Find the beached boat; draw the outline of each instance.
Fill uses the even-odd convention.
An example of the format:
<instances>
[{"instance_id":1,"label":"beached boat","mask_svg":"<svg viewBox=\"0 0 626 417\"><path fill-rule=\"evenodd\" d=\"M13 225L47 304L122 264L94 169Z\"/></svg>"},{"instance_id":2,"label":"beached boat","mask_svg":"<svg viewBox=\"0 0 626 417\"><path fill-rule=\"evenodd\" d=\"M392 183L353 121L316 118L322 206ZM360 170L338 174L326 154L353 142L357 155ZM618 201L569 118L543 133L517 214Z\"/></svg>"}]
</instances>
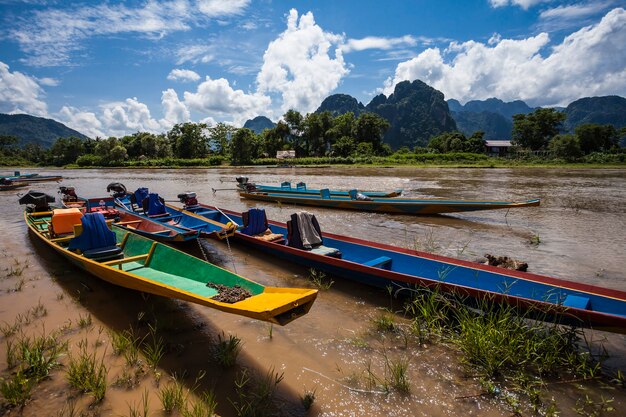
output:
<instances>
[{"instance_id":1,"label":"beached boat","mask_svg":"<svg viewBox=\"0 0 626 417\"><path fill-rule=\"evenodd\" d=\"M254 209L244 214L205 205L197 204L180 209L211 220L209 227L216 227L215 223L222 223L222 229L215 229L214 236L223 235L224 231L238 229L230 240L253 246L259 250L299 264L362 283L382 288L418 288L429 287L478 299L485 296L498 303L508 304L523 310L535 308L543 312L550 312L549 318L563 323L586 326L613 332L626 333L626 292L530 273L505 269L336 234L322 232L314 216L309 225L317 230L322 242L305 250L298 225L299 217L294 214L286 224L267 220L263 210Z\"/></svg>"},{"instance_id":2,"label":"beached boat","mask_svg":"<svg viewBox=\"0 0 626 417\"><path fill-rule=\"evenodd\" d=\"M274 186L258 184L248 182L248 177L236 177L239 189L248 192L277 192L283 194L289 194L305 196L312 195L319 196L321 191L320 189L313 189L307 188L306 183L302 182L297 183L293 188L290 182L282 182L280 186ZM359 191L359 193L365 196L375 198L388 198L400 196L402 193L402 189L397 189L393 191ZM350 197L350 190L334 190L330 189L328 193L332 196Z\"/></svg>"},{"instance_id":3,"label":"beached boat","mask_svg":"<svg viewBox=\"0 0 626 417\"><path fill-rule=\"evenodd\" d=\"M381 198L360 197L356 190L350 190L351 196L347 197L329 195L329 190L321 190L320 195L296 196L292 194L263 192L240 192L240 196L247 199L286 204L342 209L384 213L422 215L429 215L486 210L505 209L539 206L541 200L535 199L519 202L493 201L474 201L394 198L393 199Z\"/></svg>"},{"instance_id":4,"label":"beached boat","mask_svg":"<svg viewBox=\"0 0 626 417\"><path fill-rule=\"evenodd\" d=\"M188 301L230 313L283 325L307 313L317 295L317 291L309 289L266 287L168 246L127 231L115 226L110 227L101 213L88 213L84 215L78 208L24 211L24 220L35 236L74 264L100 278L116 285L156 295Z\"/></svg>"},{"instance_id":5,"label":"beached boat","mask_svg":"<svg viewBox=\"0 0 626 417\"><path fill-rule=\"evenodd\" d=\"M14 171L13 175L9 175L2 177L9 180L29 178L35 177L39 175L38 173L33 173L23 174L19 171Z\"/></svg>"},{"instance_id":6,"label":"beached boat","mask_svg":"<svg viewBox=\"0 0 626 417\"><path fill-rule=\"evenodd\" d=\"M199 237L199 231L195 229L183 228L185 227L172 226L167 223L141 216L132 212L118 209L114 197L84 198L76 195L74 187L68 186L59 187L61 196L61 204L63 208L76 208L85 213L101 212L106 219L113 220L116 226L153 239L158 241L167 242L180 242L192 240Z\"/></svg>"}]
</instances>

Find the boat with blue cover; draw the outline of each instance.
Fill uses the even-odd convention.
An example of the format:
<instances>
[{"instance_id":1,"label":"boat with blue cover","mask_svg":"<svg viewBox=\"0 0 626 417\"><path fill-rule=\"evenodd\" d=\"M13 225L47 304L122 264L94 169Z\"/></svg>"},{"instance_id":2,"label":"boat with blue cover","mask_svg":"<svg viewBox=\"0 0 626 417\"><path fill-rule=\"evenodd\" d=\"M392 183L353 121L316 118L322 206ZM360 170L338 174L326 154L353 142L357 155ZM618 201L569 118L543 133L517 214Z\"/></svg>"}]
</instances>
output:
<instances>
[{"instance_id":1,"label":"boat with blue cover","mask_svg":"<svg viewBox=\"0 0 626 417\"><path fill-rule=\"evenodd\" d=\"M322 189L319 195L310 195L302 196L279 192L254 192L240 191L240 197L247 199L284 204L314 206L328 208L343 209L383 213L421 215L429 215L501 209L505 209L540 206L540 199L534 199L518 202L496 201L476 201L396 198L372 198L363 195L356 190L351 190L348 197L330 195L329 189Z\"/></svg>"},{"instance_id":2,"label":"boat with blue cover","mask_svg":"<svg viewBox=\"0 0 626 417\"><path fill-rule=\"evenodd\" d=\"M19 202L28 206L23 215L25 222L34 236L76 266L110 283L138 291L191 302L230 313L282 325L306 314L311 307L317 295L317 291L312 289L271 287L261 285L231 272L151 239L124 230L107 221L101 213L83 213L77 208L55 209L49 205L55 198L35 191L22 197Z\"/></svg>"},{"instance_id":3,"label":"boat with blue cover","mask_svg":"<svg viewBox=\"0 0 626 417\"><path fill-rule=\"evenodd\" d=\"M312 195L320 195L321 189L316 189L308 188L305 182L298 182L294 188L289 181L282 182L280 186L274 186L258 184L249 182L247 177L238 176L236 179L240 190L248 192L277 192L283 194L289 194L305 196ZM402 189L397 189L392 191L359 191L359 193L365 196L375 198L390 198L400 196L402 193ZM328 189L330 196L336 196L349 197L350 190L336 190Z\"/></svg>"},{"instance_id":4,"label":"boat with blue cover","mask_svg":"<svg viewBox=\"0 0 626 417\"><path fill-rule=\"evenodd\" d=\"M113 191L112 200L119 210L151 221L156 222L166 228L176 231L192 238L203 237L207 235L206 230L208 226L206 220L202 221L195 217L178 211L166 204L164 200L156 193L151 193L147 187L141 187L131 193L126 192L125 187L123 192L114 190L109 183L108 191ZM120 183L114 183L120 186L123 187Z\"/></svg>"},{"instance_id":5,"label":"boat with blue cover","mask_svg":"<svg viewBox=\"0 0 626 417\"><path fill-rule=\"evenodd\" d=\"M514 306L520 309L537 309L554 313L551 317L561 322L626 334L626 292L532 273L510 270L380 243L321 231L321 227L315 216L303 216L292 214L286 224L266 219L264 209L252 209L244 214L198 203L186 206L178 210L209 220L207 231L213 230L212 237L233 233L231 240L245 244L283 259L361 283L382 288L436 288L442 291L475 298L488 297L495 302ZM310 242L310 238L303 239L302 221L310 222L304 229L314 229L319 237L319 241ZM222 224L221 229L215 224Z\"/></svg>"},{"instance_id":6,"label":"boat with blue cover","mask_svg":"<svg viewBox=\"0 0 626 417\"><path fill-rule=\"evenodd\" d=\"M106 218L113 220L116 226L135 233L163 242L182 242L192 240L199 237L199 231L194 229L183 229L179 227L171 227L167 224L138 215L134 213L118 209L114 198L109 196L108 197L86 198L77 196L73 187L69 186L59 187L61 196L61 204L63 208L76 208L85 213L101 212Z\"/></svg>"}]
</instances>

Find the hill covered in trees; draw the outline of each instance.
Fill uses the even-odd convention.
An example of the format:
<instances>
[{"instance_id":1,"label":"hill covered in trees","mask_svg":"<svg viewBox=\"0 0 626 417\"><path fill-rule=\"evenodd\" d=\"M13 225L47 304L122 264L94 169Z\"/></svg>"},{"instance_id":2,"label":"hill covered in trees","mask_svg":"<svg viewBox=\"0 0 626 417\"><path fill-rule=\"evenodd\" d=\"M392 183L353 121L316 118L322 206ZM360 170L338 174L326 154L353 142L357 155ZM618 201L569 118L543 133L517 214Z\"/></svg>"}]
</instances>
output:
<instances>
[{"instance_id":1,"label":"hill covered in trees","mask_svg":"<svg viewBox=\"0 0 626 417\"><path fill-rule=\"evenodd\" d=\"M626 98L618 96L602 96L600 97L592 97L582 98L569 104L564 111L567 117L564 124L565 130L572 133L578 125L588 124L613 125L617 130L626 126Z\"/></svg>"},{"instance_id":2,"label":"hill covered in trees","mask_svg":"<svg viewBox=\"0 0 626 417\"><path fill-rule=\"evenodd\" d=\"M18 145L22 146L28 143L36 144L48 149L59 138L71 136L87 140L87 136L54 120L23 114L17 114L13 115L7 114L0 114L0 135L5 136L12 136L19 139Z\"/></svg>"},{"instance_id":3,"label":"hill covered in trees","mask_svg":"<svg viewBox=\"0 0 626 417\"><path fill-rule=\"evenodd\" d=\"M247 128L253 131L257 134L261 133L266 129L272 129L277 125L268 118L264 116L258 116L253 119L247 120L242 128Z\"/></svg>"}]
</instances>

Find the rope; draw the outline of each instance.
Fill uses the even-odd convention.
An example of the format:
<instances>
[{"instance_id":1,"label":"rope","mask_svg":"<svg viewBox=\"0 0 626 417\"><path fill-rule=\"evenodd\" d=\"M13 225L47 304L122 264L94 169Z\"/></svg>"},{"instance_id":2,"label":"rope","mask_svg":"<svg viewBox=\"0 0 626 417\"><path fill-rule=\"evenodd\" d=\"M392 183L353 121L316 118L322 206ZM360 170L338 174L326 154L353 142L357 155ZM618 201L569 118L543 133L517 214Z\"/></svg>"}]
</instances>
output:
<instances>
[{"instance_id":1,"label":"rope","mask_svg":"<svg viewBox=\"0 0 626 417\"><path fill-rule=\"evenodd\" d=\"M197 240L200 250L201 254L202 252L203 257L206 262L209 262L208 257L205 252L203 247L200 241L200 238L195 239Z\"/></svg>"},{"instance_id":2,"label":"rope","mask_svg":"<svg viewBox=\"0 0 626 417\"><path fill-rule=\"evenodd\" d=\"M234 257L232 253L231 247L229 242L228 235L226 235L226 241L228 249L231 259L233 265L233 269L236 274L238 274L237 271L235 262Z\"/></svg>"}]
</instances>

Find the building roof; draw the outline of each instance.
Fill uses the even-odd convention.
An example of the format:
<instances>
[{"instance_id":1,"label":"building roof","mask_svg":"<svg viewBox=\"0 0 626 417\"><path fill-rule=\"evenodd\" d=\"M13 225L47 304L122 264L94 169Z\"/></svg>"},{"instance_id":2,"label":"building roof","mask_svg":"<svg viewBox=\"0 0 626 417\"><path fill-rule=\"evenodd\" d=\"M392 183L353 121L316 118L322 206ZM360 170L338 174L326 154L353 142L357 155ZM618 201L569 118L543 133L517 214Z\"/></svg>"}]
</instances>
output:
<instances>
[{"instance_id":1,"label":"building roof","mask_svg":"<svg viewBox=\"0 0 626 417\"><path fill-rule=\"evenodd\" d=\"M486 142L486 146L489 147L509 147L513 146L510 140L487 140Z\"/></svg>"}]
</instances>

